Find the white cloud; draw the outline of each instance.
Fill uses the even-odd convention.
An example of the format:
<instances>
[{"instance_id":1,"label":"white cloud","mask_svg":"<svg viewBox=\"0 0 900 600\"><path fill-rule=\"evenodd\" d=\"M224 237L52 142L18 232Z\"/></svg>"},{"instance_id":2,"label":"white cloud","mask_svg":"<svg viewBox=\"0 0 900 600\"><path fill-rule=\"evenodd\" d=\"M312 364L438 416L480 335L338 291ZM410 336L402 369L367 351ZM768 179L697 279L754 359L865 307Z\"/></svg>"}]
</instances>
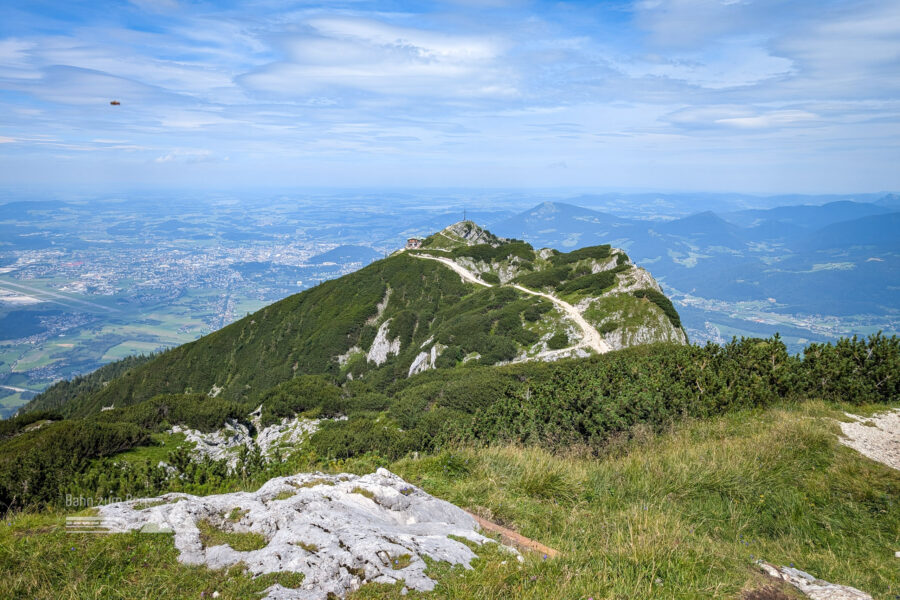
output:
<instances>
[{"instance_id":1,"label":"white cloud","mask_svg":"<svg viewBox=\"0 0 900 600\"><path fill-rule=\"evenodd\" d=\"M866 96L876 93L885 97L894 96L900 91L900 3L889 2L861 5L837 14L829 14L805 24L791 35L782 36L773 42L774 49L793 58L801 67L801 83L806 85L810 94L820 96L824 93L839 98Z\"/></svg>"},{"instance_id":2,"label":"white cloud","mask_svg":"<svg viewBox=\"0 0 900 600\"><path fill-rule=\"evenodd\" d=\"M496 41L484 37L451 35L420 29L400 27L369 19L338 17L320 18L306 20L307 33L286 36L280 41L286 60L272 63L239 79L244 85L256 91L281 96L305 96L329 91L356 90L381 94L444 97L473 96L508 96L516 93L514 76L498 63L504 47Z\"/></svg>"},{"instance_id":3,"label":"white cloud","mask_svg":"<svg viewBox=\"0 0 900 600\"><path fill-rule=\"evenodd\" d=\"M9 38L0 40L0 64L9 67L26 67L30 65L29 54L31 50L35 47L35 43L31 41L21 40L13 38Z\"/></svg>"},{"instance_id":4,"label":"white cloud","mask_svg":"<svg viewBox=\"0 0 900 600\"><path fill-rule=\"evenodd\" d=\"M817 115L801 110L785 110L781 111L773 111L758 115L751 116L720 118L713 121L717 124L730 126L747 129L757 129L778 127L795 125L807 123L817 119Z\"/></svg>"},{"instance_id":5,"label":"white cloud","mask_svg":"<svg viewBox=\"0 0 900 600\"><path fill-rule=\"evenodd\" d=\"M174 162L181 163L193 163L206 162L212 160L213 156L209 150L201 149L175 149L154 159L154 163L170 163Z\"/></svg>"},{"instance_id":6,"label":"white cloud","mask_svg":"<svg viewBox=\"0 0 900 600\"><path fill-rule=\"evenodd\" d=\"M162 12L175 10L179 8L179 4L177 0L129 0L130 3L144 10L152 12Z\"/></svg>"},{"instance_id":7,"label":"white cloud","mask_svg":"<svg viewBox=\"0 0 900 600\"><path fill-rule=\"evenodd\" d=\"M635 3L635 15L638 25L650 33L654 43L666 48L692 48L701 47L714 40L729 34L744 34L755 29L762 21L791 20L791 13L796 11L790 4L774 0L758 0L754 2L735 0L644 0Z\"/></svg>"},{"instance_id":8,"label":"white cloud","mask_svg":"<svg viewBox=\"0 0 900 600\"><path fill-rule=\"evenodd\" d=\"M631 77L664 77L711 89L721 89L752 85L776 77L782 77L793 72L793 62L786 58L772 55L758 39L739 38L716 44L702 52L668 55L664 57L657 55L645 55L626 62L615 63L614 67Z\"/></svg>"},{"instance_id":9,"label":"white cloud","mask_svg":"<svg viewBox=\"0 0 900 600\"><path fill-rule=\"evenodd\" d=\"M821 124L821 117L814 113L801 109L740 106L711 106L702 108L689 108L676 111L666 116L665 120L679 127L693 129L721 128L740 129L774 129Z\"/></svg>"}]
</instances>

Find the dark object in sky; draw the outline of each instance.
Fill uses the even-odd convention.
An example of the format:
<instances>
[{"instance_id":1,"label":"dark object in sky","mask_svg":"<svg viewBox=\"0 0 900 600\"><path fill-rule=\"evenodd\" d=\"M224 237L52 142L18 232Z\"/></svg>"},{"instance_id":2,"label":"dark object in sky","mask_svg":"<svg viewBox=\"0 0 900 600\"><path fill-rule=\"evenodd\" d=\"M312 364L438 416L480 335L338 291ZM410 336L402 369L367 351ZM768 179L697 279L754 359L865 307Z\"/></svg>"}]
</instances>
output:
<instances>
[{"instance_id":1,"label":"dark object in sky","mask_svg":"<svg viewBox=\"0 0 900 600\"><path fill-rule=\"evenodd\" d=\"M114 101L110 101L110 105L115 106L119 106L120 104L120 102L116 100L112 100Z\"/></svg>"}]
</instances>

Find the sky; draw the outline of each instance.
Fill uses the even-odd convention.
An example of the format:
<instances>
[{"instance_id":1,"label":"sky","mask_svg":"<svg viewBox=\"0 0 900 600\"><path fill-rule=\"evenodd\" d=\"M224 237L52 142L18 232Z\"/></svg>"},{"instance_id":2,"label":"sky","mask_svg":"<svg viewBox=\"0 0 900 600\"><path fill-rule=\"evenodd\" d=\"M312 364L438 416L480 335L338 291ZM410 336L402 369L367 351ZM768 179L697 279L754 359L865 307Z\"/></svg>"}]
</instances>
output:
<instances>
[{"instance_id":1,"label":"sky","mask_svg":"<svg viewBox=\"0 0 900 600\"><path fill-rule=\"evenodd\" d=\"M625 0L551 3L508 0L414 2L119 0L4 0L0 5L0 186L92 187L153 186L218 189L228 187L384 187L586 188L604 190L714 191L753 193L850 193L900 190L900 3L895 0Z\"/></svg>"}]
</instances>

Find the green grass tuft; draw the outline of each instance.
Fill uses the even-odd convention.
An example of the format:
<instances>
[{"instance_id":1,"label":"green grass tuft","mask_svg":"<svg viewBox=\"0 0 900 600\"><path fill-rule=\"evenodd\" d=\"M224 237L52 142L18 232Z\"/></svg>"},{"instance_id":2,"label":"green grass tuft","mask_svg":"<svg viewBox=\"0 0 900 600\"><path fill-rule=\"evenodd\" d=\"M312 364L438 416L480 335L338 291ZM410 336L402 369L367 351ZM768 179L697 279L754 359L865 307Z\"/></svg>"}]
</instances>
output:
<instances>
[{"instance_id":1,"label":"green grass tuft","mask_svg":"<svg viewBox=\"0 0 900 600\"><path fill-rule=\"evenodd\" d=\"M201 542L205 548L224 544L239 552L245 552L262 549L267 545L267 541L262 534L251 532L234 532L226 531L217 526L209 520L201 520L197 522L197 526L200 531L200 536Z\"/></svg>"},{"instance_id":2,"label":"green grass tuft","mask_svg":"<svg viewBox=\"0 0 900 600\"><path fill-rule=\"evenodd\" d=\"M351 493L359 494L374 501L377 499L374 493L366 489L359 487L354 487L351 491Z\"/></svg>"}]
</instances>

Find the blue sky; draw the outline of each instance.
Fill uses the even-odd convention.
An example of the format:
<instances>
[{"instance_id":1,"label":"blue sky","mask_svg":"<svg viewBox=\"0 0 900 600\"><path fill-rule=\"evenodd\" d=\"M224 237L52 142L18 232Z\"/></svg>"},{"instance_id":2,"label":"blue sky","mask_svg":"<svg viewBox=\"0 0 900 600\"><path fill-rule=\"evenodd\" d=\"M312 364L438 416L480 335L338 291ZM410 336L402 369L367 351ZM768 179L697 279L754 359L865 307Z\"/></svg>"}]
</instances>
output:
<instances>
[{"instance_id":1,"label":"blue sky","mask_svg":"<svg viewBox=\"0 0 900 600\"><path fill-rule=\"evenodd\" d=\"M900 4L895 0L654 0L543 3L508 0L433 2L335 2L136 0L130 2L7 0L0 5L0 186L205 187L252 186L521 187L750 192L865 192L900 189Z\"/></svg>"}]
</instances>

